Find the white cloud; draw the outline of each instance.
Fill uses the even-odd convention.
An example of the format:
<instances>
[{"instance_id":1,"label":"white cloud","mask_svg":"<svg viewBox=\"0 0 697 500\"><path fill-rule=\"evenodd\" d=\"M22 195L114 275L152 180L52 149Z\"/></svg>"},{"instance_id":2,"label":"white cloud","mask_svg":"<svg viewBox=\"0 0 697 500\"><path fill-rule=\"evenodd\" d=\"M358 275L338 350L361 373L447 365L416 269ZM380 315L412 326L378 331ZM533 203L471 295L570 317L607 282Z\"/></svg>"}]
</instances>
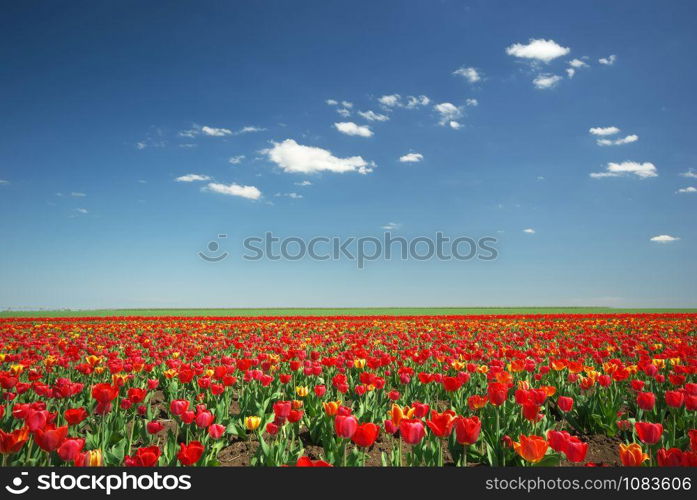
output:
<instances>
[{"instance_id":1,"label":"white cloud","mask_svg":"<svg viewBox=\"0 0 697 500\"><path fill-rule=\"evenodd\" d=\"M660 235L650 238L650 241L660 243L668 243L680 240L680 238L679 237L675 237L668 235Z\"/></svg>"},{"instance_id":2,"label":"white cloud","mask_svg":"<svg viewBox=\"0 0 697 500\"><path fill-rule=\"evenodd\" d=\"M255 126L244 126L244 127L239 130L239 131L235 132L235 136L236 135L248 133L252 133L259 132L267 130L266 128Z\"/></svg>"},{"instance_id":3,"label":"white cloud","mask_svg":"<svg viewBox=\"0 0 697 500\"><path fill-rule=\"evenodd\" d=\"M613 135L620 132L619 128L612 126L608 127L593 127L589 129L589 132L594 135L603 136Z\"/></svg>"},{"instance_id":4,"label":"white cloud","mask_svg":"<svg viewBox=\"0 0 697 500\"><path fill-rule=\"evenodd\" d=\"M409 153L404 155L399 158L399 161L405 163L414 163L419 162L423 160L423 155L419 153Z\"/></svg>"},{"instance_id":5,"label":"white cloud","mask_svg":"<svg viewBox=\"0 0 697 500\"><path fill-rule=\"evenodd\" d=\"M463 77L470 83L475 83L481 81L481 76L477 70L473 67L461 67L453 72L454 75L459 75Z\"/></svg>"},{"instance_id":6,"label":"white cloud","mask_svg":"<svg viewBox=\"0 0 697 500\"><path fill-rule=\"evenodd\" d=\"M579 69L581 68L588 67L588 64L583 61L583 60L576 58L568 62L568 64L574 68Z\"/></svg>"},{"instance_id":7,"label":"white cloud","mask_svg":"<svg viewBox=\"0 0 697 500\"><path fill-rule=\"evenodd\" d=\"M369 163L360 156L341 158L334 156L330 151L317 147L300 145L292 139L287 139L280 143L274 143L273 147L263 151L271 161L280 167L286 173L314 173L324 171L339 173L352 172L356 171L362 174L366 174L372 171L375 164L371 162Z\"/></svg>"},{"instance_id":8,"label":"white cloud","mask_svg":"<svg viewBox=\"0 0 697 500\"><path fill-rule=\"evenodd\" d=\"M142 150L146 148L147 148L147 144L145 142L141 141L136 143L136 147L138 150Z\"/></svg>"},{"instance_id":9,"label":"white cloud","mask_svg":"<svg viewBox=\"0 0 697 500\"><path fill-rule=\"evenodd\" d=\"M208 176L206 175L194 174L188 174L176 178L175 181L178 182L184 182L207 181L212 179Z\"/></svg>"},{"instance_id":10,"label":"white cloud","mask_svg":"<svg viewBox=\"0 0 697 500\"><path fill-rule=\"evenodd\" d=\"M288 193L285 195L293 199L302 199L303 197L303 195L293 192L289 193Z\"/></svg>"},{"instance_id":11,"label":"white cloud","mask_svg":"<svg viewBox=\"0 0 697 500\"><path fill-rule=\"evenodd\" d=\"M74 209L81 214L87 214L88 212L88 210L84 208L76 208L78 209Z\"/></svg>"},{"instance_id":12,"label":"white cloud","mask_svg":"<svg viewBox=\"0 0 697 500\"><path fill-rule=\"evenodd\" d=\"M459 130L463 125L459 122L455 120L452 120L448 122L448 127L449 125L452 129Z\"/></svg>"},{"instance_id":13,"label":"white cloud","mask_svg":"<svg viewBox=\"0 0 697 500\"><path fill-rule=\"evenodd\" d=\"M333 99L327 99L325 102L327 105L334 106L338 105L338 101Z\"/></svg>"},{"instance_id":14,"label":"white cloud","mask_svg":"<svg viewBox=\"0 0 697 500\"><path fill-rule=\"evenodd\" d=\"M697 178L697 172L694 172L694 171L691 167L687 172L681 173L679 175L684 177L691 178Z\"/></svg>"},{"instance_id":15,"label":"white cloud","mask_svg":"<svg viewBox=\"0 0 697 500\"><path fill-rule=\"evenodd\" d=\"M313 183L307 180L303 180L305 181L293 183L297 186L305 187L306 186L311 186L312 184Z\"/></svg>"},{"instance_id":16,"label":"white cloud","mask_svg":"<svg viewBox=\"0 0 697 500\"><path fill-rule=\"evenodd\" d=\"M9 181L2 179L0 179L0 185L4 185L9 184Z\"/></svg>"},{"instance_id":17,"label":"white cloud","mask_svg":"<svg viewBox=\"0 0 697 500\"><path fill-rule=\"evenodd\" d=\"M255 126L245 126L236 131L231 130L231 129L206 126L200 126L196 124L193 124L191 129L180 131L177 135L181 137L192 138L202 135L210 137L225 137L235 135L265 131L266 128ZM192 145L187 147L194 147Z\"/></svg>"},{"instance_id":18,"label":"white cloud","mask_svg":"<svg viewBox=\"0 0 697 500\"><path fill-rule=\"evenodd\" d=\"M378 98L378 102L382 105L386 107L391 108L398 107L400 104L401 95L397 94L392 94L390 95L384 95Z\"/></svg>"},{"instance_id":19,"label":"white cloud","mask_svg":"<svg viewBox=\"0 0 697 500\"><path fill-rule=\"evenodd\" d=\"M629 161L619 163L609 162L604 172L592 173L589 175L593 178L619 177L632 174L642 179L653 177L657 177L657 170L654 164L649 162L641 163Z\"/></svg>"},{"instance_id":20,"label":"white cloud","mask_svg":"<svg viewBox=\"0 0 697 500\"><path fill-rule=\"evenodd\" d=\"M360 126L353 122L337 122L339 123L334 123L334 127L340 132L346 135L352 136L369 137L373 136L373 131L367 126Z\"/></svg>"},{"instance_id":21,"label":"white cloud","mask_svg":"<svg viewBox=\"0 0 697 500\"><path fill-rule=\"evenodd\" d=\"M477 99L473 98L470 98L466 99L466 105L468 106L475 107L479 104Z\"/></svg>"},{"instance_id":22,"label":"white cloud","mask_svg":"<svg viewBox=\"0 0 697 500\"><path fill-rule=\"evenodd\" d=\"M609 139L597 139L596 143L601 146L610 146L627 144L635 142L639 139L638 135L633 134L625 137L613 140Z\"/></svg>"},{"instance_id":23,"label":"white cloud","mask_svg":"<svg viewBox=\"0 0 697 500\"><path fill-rule=\"evenodd\" d=\"M237 156L233 156L228 159L228 163L233 164L239 164L245 159L245 155L235 155Z\"/></svg>"},{"instance_id":24,"label":"white cloud","mask_svg":"<svg viewBox=\"0 0 697 500\"><path fill-rule=\"evenodd\" d=\"M392 109L402 107L409 109L413 109L428 105L431 101L426 95L412 96L407 96L406 103L402 102L400 94L391 94L389 95L384 95L378 98L378 102L386 109Z\"/></svg>"},{"instance_id":25,"label":"white cloud","mask_svg":"<svg viewBox=\"0 0 697 500\"><path fill-rule=\"evenodd\" d=\"M70 196L75 197L84 197L88 196L84 193L80 192L72 192L71 191Z\"/></svg>"},{"instance_id":26,"label":"white cloud","mask_svg":"<svg viewBox=\"0 0 697 500\"><path fill-rule=\"evenodd\" d=\"M555 87L562 79L562 77L557 75L549 74L538 74L533 81L534 86L538 89L547 89Z\"/></svg>"},{"instance_id":27,"label":"white cloud","mask_svg":"<svg viewBox=\"0 0 697 500\"><path fill-rule=\"evenodd\" d=\"M573 78L574 74L575 74L576 70L572 68L567 68L566 71L567 74L569 79Z\"/></svg>"},{"instance_id":28,"label":"white cloud","mask_svg":"<svg viewBox=\"0 0 697 500\"><path fill-rule=\"evenodd\" d=\"M228 129L224 128L220 128L205 126L201 127L201 132L203 135L215 137L222 137L232 135L232 131Z\"/></svg>"},{"instance_id":29,"label":"white cloud","mask_svg":"<svg viewBox=\"0 0 697 500\"><path fill-rule=\"evenodd\" d=\"M351 111L345 108L339 108L336 110L339 115L345 118L350 116L351 115Z\"/></svg>"},{"instance_id":30,"label":"white cloud","mask_svg":"<svg viewBox=\"0 0 697 500\"><path fill-rule=\"evenodd\" d=\"M388 222L388 223L382 226L381 225L381 229L387 230L389 231L398 229L402 226L401 225L400 223L392 222Z\"/></svg>"},{"instance_id":31,"label":"white cloud","mask_svg":"<svg viewBox=\"0 0 697 500\"><path fill-rule=\"evenodd\" d=\"M261 191L257 188L253 186L245 186L234 183L228 185L219 183L210 183L203 189L213 192L231 196L237 196L254 200L261 198Z\"/></svg>"},{"instance_id":32,"label":"white cloud","mask_svg":"<svg viewBox=\"0 0 697 500\"><path fill-rule=\"evenodd\" d=\"M423 94L419 96L407 96L407 102L405 106L406 108L410 109L419 108L417 107L427 106L431 102L429 98Z\"/></svg>"},{"instance_id":33,"label":"white cloud","mask_svg":"<svg viewBox=\"0 0 697 500\"><path fill-rule=\"evenodd\" d=\"M516 43L506 48L506 53L515 57L542 61L547 63L570 52L569 47L563 47L552 40L538 39L531 39L527 45Z\"/></svg>"},{"instance_id":34,"label":"white cloud","mask_svg":"<svg viewBox=\"0 0 697 500\"><path fill-rule=\"evenodd\" d=\"M371 110L365 112L363 111L359 111L358 114L365 119L371 121L377 121L381 122L389 120L389 118L387 115L376 113Z\"/></svg>"},{"instance_id":35,"label":"white cloud","mask_svg":"<svg viewBox=\"0 0 697 500\"><path fill-rule=\"evenodd\" d=\"M606 58L601 58L597 61L601 64L606 65L613 65L617 58L615 54L611 55Z\"/></svg>"},{"instance_id":36,"label":"white cloud","mask_svg":"<svg viewBox=\"0 0 697 500\"><path fill-rule=\"evenodd\" d=\"M342 101L341 104L344 107L350 109L353 107L353 103L348 101Z\"/></svg>"},{"instance_id":37,"label":"white cloud","mask_svg":"<svg viewBox=\"0 0 697 500\"><path fill-rule=\"evenodd\" d=\"M434 105L434 109L439 113L440 117L439 121L440 125L445 125L447 124L456 129L460 128L460 124L456 120L462 116L462 111L460 108L449 102L445 102L438 104Z\"/></svg>"},{"instance_id":38,"label":"white cloud","mask_svg":"<svg viewBox=\"0 0 697 500\"><path fill-rule=\"evenodd\" d=\"M535 234L536 232L535 230L531 228L528 228L523 230L523 232L527 234Z\"/></svg>"},{"instance_id":39,"label":"white cloud","mask_svg":"<svg viewBox=\"0 0 697 500\"><path fill-rule=\"evenodd\" d=\"M678 189L677 193L697 193L697 188L690 186L691 187L682 188Z\"/></svg>"}]
</instances>

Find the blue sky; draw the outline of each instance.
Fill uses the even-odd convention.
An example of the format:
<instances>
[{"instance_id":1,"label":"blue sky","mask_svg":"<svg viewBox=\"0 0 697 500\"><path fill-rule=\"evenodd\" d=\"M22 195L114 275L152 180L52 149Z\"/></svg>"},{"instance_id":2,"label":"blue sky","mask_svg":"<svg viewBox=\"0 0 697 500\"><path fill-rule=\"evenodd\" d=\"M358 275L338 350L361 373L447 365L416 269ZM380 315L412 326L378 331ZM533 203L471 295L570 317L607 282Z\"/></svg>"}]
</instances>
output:
<instances>
[{"instance_id":1,"label":"blue sky","mask_svg":"<svg viewBox=\"0 0 697 500\"><path fill-rule=\"evenodd\" d=\"M694 2L494 2L434 1L334 2L21 2L6 8L0 26L0 307L372 306L593 305L630 306L697 306L696 231L697 159L694 136L697 70L692 61L696 42ZM386 226L406 238L436 234L496 237L499 256L495 261L374 261L361 270L348 261L244 261L241 239L270 231L280 236L381 236ZM229 236L220 245L231 256L213 265L196 256L221 232Z\"/></svg>"}]
</instances>

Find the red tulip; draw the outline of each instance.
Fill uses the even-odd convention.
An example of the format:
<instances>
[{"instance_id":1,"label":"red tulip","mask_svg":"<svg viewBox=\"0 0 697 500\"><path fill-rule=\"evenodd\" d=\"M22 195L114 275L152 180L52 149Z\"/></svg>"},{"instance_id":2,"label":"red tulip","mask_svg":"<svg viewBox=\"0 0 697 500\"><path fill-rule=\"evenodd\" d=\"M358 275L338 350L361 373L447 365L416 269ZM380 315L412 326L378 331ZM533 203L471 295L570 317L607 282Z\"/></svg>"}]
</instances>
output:
<instances>
[{"instance_id":1,"label":"red tulip","mask_svg":"<svg viewBox=\"0 0 697 500\"><path fill-rule=\"evenodd\" d=\"M499 406L503 404L506 400L508 396L508 386L505 384L497 382L493 382L495 383L490 383L487 389L488 398L490 403L495 406Z\"/></svg>"},{"instance_id":2,"label":"red tulip","mask_svg":"<svg viewBox=\"0 0 697 500\"><path fill-rule=\"evenodd\" d=\"M156 434L163 430L164 429L164 425L159 421L151 421L146 424L146 428L148 433L151 434Z\"/></svg>"},{"instance_id":3,"label":"red tulip","mask_svg":"<svg viewBox=\"0 0 697 500\"><path fill-rule=\"evenodd\" d=\"M571 437L569 433L565 431L551 430L547 432L547 439L550 446L555 452L561 453L565 451L567 443Z\"/></svg>"},{"instance_id":4,"label":"red tulip","mask_svg":"<svg viewBox=\"0 0 697 500\"><path fill-rule=\"evenodd\" d=\"M649 411L654 409L655 404L656 400L655 395L651 392L640 392L637 396L637 405L643 410Z\"/></svg>"},{"instance_id":5,"label":"red tulip","mask_svg":"<svg viewBox=\"0 0 697 500\"><path fill-rule=\"evenodd\" d=\"M564 452L567 458L570 462L577 463L584 462L588 448L588 443L581 442L577 437L571 437L567 440Z\"/></svg>"},{"instance_id":6,"label":"red tulip","mask_svg":"<svg viewBox=\"0 0 697 500\"><path fill-rule=\"evenodd\" d=\"M455 411L447 410L442 413L439 413L432 409L431 414L431 419L426 422L428 426L435 435L442 438L449 436L452 430L453 422L456 416Z\"/></svg>"},{"instance_id":7,"label":"red tulip","mask_svg":"<svg viewBox=\"0 0 697 500\"><path fill-rule=\"evenodd\" d=\"M189 407L189 402L184 400L173 400L170 404L170 411L174 416L179 416L186 411Z\"/></svg>"},{"instance_id":8,"label":"red tulip","mask_svg":"<svg viewBox=\"0 0 697 500\"><path fill-rule=\"evenodd\" d=\"M569 412L572 409L574 401L571 397L560 396L557 400L557 405L561 411L565 412Z\"/></svg>"},{"instance_id":9,"label":"red tulip","mask_svg":"<svg viewBox=\"0 0 697 500\"><path fill-rule=\"evenodd\" d=\"M68 438L57 448L57 453L62 460L66 462L71 462L75 460L84 447L85 441L84 439Z\"/></svg>"},{"instance_id":10,"label":"red tulip","mask_svg":"<svg viewBox=\"0 0 697 500\"><path fill-rule=\"evenodd\" d=\"M202 411L197 414L195 418L195 422L197 427L202 428L206 428L210 426L214 422L215 418L210 411L206 410L207 411Z\"/></svg>"},{"instance_id":11,"label":"red tulip","mask_svg":"<svg viewBox=\"0 0 697 500\"><path fill-rule=\"evenodd\" d=\"M188 466L188 465L192 465L199 461L204 451L204 446L198 441L192 441L190 444L180 443L180 450L177 457L181 464Z\"/></svg>"},{"instance_id":12,"label":"red tulip","mask_svg":"<svg viewBox=\"0 0 697 500\"><path fill-rule=\"evenodd\" d=\"M639 422L635 422L635 428L637 435L641 441L647 444L656 444L661 438L663 431L663 426L657 423Z\"/></svg>"},{"instance_id":13,"label":"red tulip","mask_svg":"<svg viewBox=\"0 0 697 500\"><path fill-rule=\"evenodd\" d=\"M685 394L680 391L665 391L665 399L667 406L676 408L680 408L685 402Z\"/></svg>"},{"instance_id":14,"label":"red tulip","mask_svg":"<svg viewBox=\"0 0 697 500\"><path fill-rule=\"evenodd\" d=\"M463 384L461 380L455 377L445 377L443 380L443 385L444 389L448 392L453 392L459 390Z\"/></svg>"},{"instance_id":15,"label":"red tulip","mask_svg":"<svg viewBox=\"0 0 697 500\"><path fill-rule=\"evenodd\" d=\"M273 412L277 417L286 418L289 416L292 409L291 401L278 401L273 404Z\"/></svg>"},{"instance_id":16,"label":"red tulip","mask_svg":"<svg viewBox=\"0 0 697 500\"><path fill-rule=\"evenodd\" d=\"M298 459L296 463L296 467L332 467L331 464L321 460L317 460L313 461L309 457L303 456Z\"/></svg>"},{"instance_id":17,"label":"red tulip","mask_svg":"<svg viewBox=\"0 0 697 500\"><path fill-rule=\"evenodd\" d=\"M4 455L16 453L22 448L28 439L29 435L29 428L25 426L12 432L7 433L0 429L0 454L4 454Z\"/></svg>"},{"instance_id":18,"label":"red tulip","mask_svg":"<svg viewBox=\"0 0 697 500\"><path fill-rule=\"evenodd\" d=\"M456 439L459 444L464 445L472 445L478 440L481 430L481 422L479 418L475 416L466 418L462 417L456 418L454 423Z\"/></svg>"},{"instance_id":19,"label":"red tulip","mask_svg":"<svg viewBox=\"0 0 697 500\"><path fill-rule=\"evenodd\" d=\"M343 416L345 415L336 415L334 425L336 433L338 436L344 439L351 439L358 427L358 421L355 416L351 415Z\"/></svg>"},{"instance_id":20,"label":"red tulip","mask_svg":"<svg viewBox=\"0 0 697 500\"><path fill-rule=\"evenodd\" d=\"M399 425L399 429L401 438L405 443L413 445L419 443L426 435L425 429L421 420L411 419L403 419Z\"/></svg>"},{"instance_id":21,"label":"red tulip","mask_svg":"<svg viewBox=\"0 0 697 500\"><path fill-rule=\"evenodd\" d=\"M56 428L52 424L42 429L37 430L34 434L34 440L40 448L48 452L51 452L55 450L62 444L66 437L68 432L68 425L62 427Z\"/></svg>"},{"instance_id":22,"label":"red tulip","mask_svg":"<svg viewBox=\"0 0 697 500\"><path fill-rule=\"evenodd\" d=\"M77 425L87 418L88 414L84 407L78 408L65 410L64 417L68 425L74 426Z\"/></svg>"},{"instance_id":23,"label":"red tulip","mask_svg":"<svg viewBox=\"0 0 697 500\"><path fill-rule=\"evenodd\" d=\"M357 446L365 448L372 446L376 440L379 432L379 427L373 423L366 423L358 425L351 439Z\"/></svg>"},{"instance_id":24,"label":"red tulip","mask_svg":"<svg viewBox=\"0 0 697 500\"><path fill-rule=\"evenodd\" d=\"M662 467L672 467L683 466L687 465L687 453L685 453L679 449L676 448L666 449L661 448L656 455L658 465Z\"/></svg>"},{"instance_id":25,"label":"red tulip","mask_svg":"<svg viewBox=\"0 0 697 500\"><path fill-rule=\"evenodd\" d=\"M93 386L92 391L92 397L100 404L104 406L110 403L117 397L119 392L119 388L111 385L107 383L100 383Z\"/></svg>"},{"instance_id":26,"label":"red tulip","mask_svg":"<svg viewBox=\"0 0 697 500\"><path fill-rule=\"evenodd\" d=\"M138 448L132 456L126 456L124 459L124 465L127 467L153 467L157 464L161 455L161 449L157 446ZM181 462L185 465L192 465L189 463ZM178 454L180 461L183 459ZM195 459L193 463L194 463L199 459Z\"/></svg>"},{"instance_id":27,"label":"red tulip","mask_svg":"<svg viewBox=\"0 0 697 500\"><path fill-rule=\"evenodd\" d=\"M220 424L211 424L208 428L207 430L210 437L214 439L218 439L222 437L224 434L226 430L225 426L224 426Z\"/></svg>"}]
</instances>

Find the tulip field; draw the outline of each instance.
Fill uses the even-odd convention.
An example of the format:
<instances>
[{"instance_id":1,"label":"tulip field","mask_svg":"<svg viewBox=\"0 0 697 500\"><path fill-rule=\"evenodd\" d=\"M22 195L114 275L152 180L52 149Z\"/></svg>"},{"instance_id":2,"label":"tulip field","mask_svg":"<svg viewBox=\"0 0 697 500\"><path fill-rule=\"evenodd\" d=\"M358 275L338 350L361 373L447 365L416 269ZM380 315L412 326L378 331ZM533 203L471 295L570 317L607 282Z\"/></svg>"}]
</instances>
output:
<instances>
[{"instance_id":1,"label":"tulip field","mask_svg":"<svg viewBox=\"0 0 697 500\"><path fill-rule=\"evenodd\" d=\"M578 314L447 316L217 317L158 317L0 318L0 453L3 466L535 466L697 466L697 314L659 314Z\"/></svg>"}]
</instances>

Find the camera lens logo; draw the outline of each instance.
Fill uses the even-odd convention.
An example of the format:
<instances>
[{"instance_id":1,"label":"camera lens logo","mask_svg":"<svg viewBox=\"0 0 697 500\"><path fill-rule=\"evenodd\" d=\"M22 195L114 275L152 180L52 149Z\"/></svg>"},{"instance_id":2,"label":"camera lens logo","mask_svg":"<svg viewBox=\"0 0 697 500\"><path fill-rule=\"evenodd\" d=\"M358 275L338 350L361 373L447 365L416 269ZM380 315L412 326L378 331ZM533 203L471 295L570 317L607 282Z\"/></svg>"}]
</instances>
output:
<instances>
[{"instance_id":1,"label":"camera lens logo","mask_svg":"<svg viewBox=\"0 0 697 500\"><path fill-rule=\"evenodd\" d=\"M23 476L27 476L29 472L21 472L20 476L16 477L12 481L12 485L6 485L5 488L9 493L16 495L20 495L26 493L29 489L28 485L23 486Z\"/></svg>"},{"instance_id":2,"label":"camera lens logo","mask_svg":"<svg viewBox=\"0 0 697 500\"><path fill-rule=\"evenodd\" d=\"M198 252L198 256L203 260L207 262L219 262L228 257L229 253L225 251L218 255L210 255L205 252ZM213 240L208 243L207 247L207 251L213 254L219 251L220 247L219 241ZM227 234L218 234L218 240L227 238Z\"/></svg>"}]
</instances>

